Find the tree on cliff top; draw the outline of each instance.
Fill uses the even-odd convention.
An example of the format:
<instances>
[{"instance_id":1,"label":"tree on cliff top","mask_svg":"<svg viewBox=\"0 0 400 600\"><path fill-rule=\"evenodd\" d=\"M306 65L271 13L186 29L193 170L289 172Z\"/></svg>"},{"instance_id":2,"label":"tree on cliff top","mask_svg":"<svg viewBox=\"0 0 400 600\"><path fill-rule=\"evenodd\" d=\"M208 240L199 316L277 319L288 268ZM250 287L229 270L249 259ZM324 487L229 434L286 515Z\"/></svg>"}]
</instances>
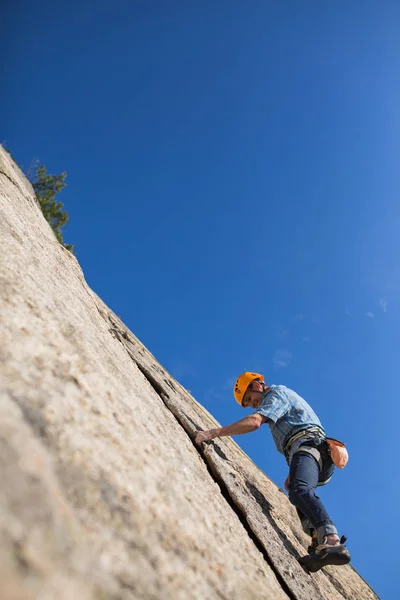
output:
<instances>
[{"instance_id":1,"label":"tree on cliff top","mask_svg":"<svg viewBox=\"0 0 400 600\"><path fill-rule=\"evenodd\" d=\"M43 214L49 224L50 224L57 239L67 250L74 254L74 245L64 243L62 235L61 228L69 221L69 215L63 208L63 203L56 201L56 195L67 185L65 181L67 173L63 172L59 175L52 175L48 174L45 165L38 165L39 160L33 160L26 173L21 165L20 167L32 185ZM2 143L4 149L10 156L16 164L18 164L16 160L12 155L10 150Z\"/></svg>"},{"instance_id":2,"label":"tree on cliff top","mask_svg":"<svg viewBox=\"0 0 400 600\"><path fill-rule=\"evenodd\" d=\"M28 176L32 184L37 198L44 216L52 228L58 241L68 250L74 253L74 246L69 244L64 243L61 228L68 222L69 216L67 211L63 210L63 203L56 201L56 196L66 185L65 181L67 173L63 172L59 175L54 175L48 174L45 165L38 165L33 179L28 172Z\"/></svg>"}]
</instances>

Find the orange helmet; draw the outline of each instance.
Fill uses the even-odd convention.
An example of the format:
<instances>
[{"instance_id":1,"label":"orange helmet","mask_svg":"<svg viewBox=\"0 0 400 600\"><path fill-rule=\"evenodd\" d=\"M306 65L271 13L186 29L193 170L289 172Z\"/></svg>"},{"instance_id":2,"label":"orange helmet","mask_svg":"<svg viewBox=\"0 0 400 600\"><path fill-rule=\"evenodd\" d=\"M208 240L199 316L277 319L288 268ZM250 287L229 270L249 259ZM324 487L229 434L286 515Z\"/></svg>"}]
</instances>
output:
<instances>
[{"instance_id":1,"label":"orange helmet","mask_svg":"<svg viewBox=\"0 0 400 600\"><path fill-rule=\"evenodd\" d=\"M245 394L249 384L256 380L260 380L264 382L264 376L260 374L251 372L245 372L239 376L234 385L234 390L233 390L235 399L241 406Z\"/></svg>"}]
</instances>

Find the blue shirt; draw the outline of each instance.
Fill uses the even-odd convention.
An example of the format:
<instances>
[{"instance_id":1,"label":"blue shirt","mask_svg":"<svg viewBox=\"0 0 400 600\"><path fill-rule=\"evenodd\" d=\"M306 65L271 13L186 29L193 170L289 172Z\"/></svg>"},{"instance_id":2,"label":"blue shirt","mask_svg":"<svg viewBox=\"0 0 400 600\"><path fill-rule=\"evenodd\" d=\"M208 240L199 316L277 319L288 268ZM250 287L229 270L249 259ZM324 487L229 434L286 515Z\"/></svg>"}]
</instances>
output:
<instances>
[{"instance_id":1,"label":"blue shirt","mask_svg":"<svg viewBox=\"0 0 400 600\"><path fill-rule=\"evenodd\" d=\"M299 431L312 427L319 427L324 438L325 432L318 417L306 401L294 391L282 385L272 385L264 397L261 406L254 412L266 416L277 450L284 455L284 450L285 444L289 438Z\"/></svg>"}]
</instances>

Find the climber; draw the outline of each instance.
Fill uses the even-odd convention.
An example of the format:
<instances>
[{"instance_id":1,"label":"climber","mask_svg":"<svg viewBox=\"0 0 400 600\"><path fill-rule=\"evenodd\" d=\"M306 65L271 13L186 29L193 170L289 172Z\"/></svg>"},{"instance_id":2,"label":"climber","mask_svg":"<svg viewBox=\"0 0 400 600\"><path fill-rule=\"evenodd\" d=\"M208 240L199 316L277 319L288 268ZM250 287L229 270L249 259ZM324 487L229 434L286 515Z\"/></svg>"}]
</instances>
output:
<instances>
[{"instance_id":1,"label":"climber","mask_svg":"<svg viewBox=\"0 0 400 600\"><path fill-rule=\"evenodd\" d=\"M289 494L289 500L296 508L304 531L312 536L312 542L308 549L309 553L298 561L312 573L327 565L342 565L350 562L351 558L345 544L346 537L339 539L338 532L319 497L315 493L315 488L330 481L336 466L343 468L347 461L347 451L342 443L327 437L319 419L307 402L295 392L283 385L266 385L263 374L244 372L234 384L234 397L242 407L255 409L252 414L228 426L198 432L194 441L198 445L218 437L243 434L256 430L265 422L269 425L277 450L284 455L289 466L289 474L285 482L285 487Z\"/></svg>"}]
</instances>

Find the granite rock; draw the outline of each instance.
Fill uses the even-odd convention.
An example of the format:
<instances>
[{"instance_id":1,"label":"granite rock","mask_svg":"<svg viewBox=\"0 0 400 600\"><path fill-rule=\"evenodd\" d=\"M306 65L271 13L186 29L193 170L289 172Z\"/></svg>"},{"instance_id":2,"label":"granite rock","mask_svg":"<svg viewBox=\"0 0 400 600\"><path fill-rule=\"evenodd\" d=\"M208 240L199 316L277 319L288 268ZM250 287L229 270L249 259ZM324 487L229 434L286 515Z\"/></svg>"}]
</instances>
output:
<instances>
[{"instance_id":1,"label":"granite rock","mask_svg":"<svg viewBox=\"0 0 400 600\"><path fill-rule=\"evenodd\" d=\"M76 258L57 242L37 203L32 187L6 152L0 147L0 351L0 574L2 600L102 600L215 598L219 599L348 598L364 600L378 597L352 567L329 567L312 576L303 571L296 560L309 543L285 494L246 456L231 438L216 440L199 449L192 443L197 430L217 425L214 419L161 365L125 325L88 286Z\"/></svg>"}]
</instances>

